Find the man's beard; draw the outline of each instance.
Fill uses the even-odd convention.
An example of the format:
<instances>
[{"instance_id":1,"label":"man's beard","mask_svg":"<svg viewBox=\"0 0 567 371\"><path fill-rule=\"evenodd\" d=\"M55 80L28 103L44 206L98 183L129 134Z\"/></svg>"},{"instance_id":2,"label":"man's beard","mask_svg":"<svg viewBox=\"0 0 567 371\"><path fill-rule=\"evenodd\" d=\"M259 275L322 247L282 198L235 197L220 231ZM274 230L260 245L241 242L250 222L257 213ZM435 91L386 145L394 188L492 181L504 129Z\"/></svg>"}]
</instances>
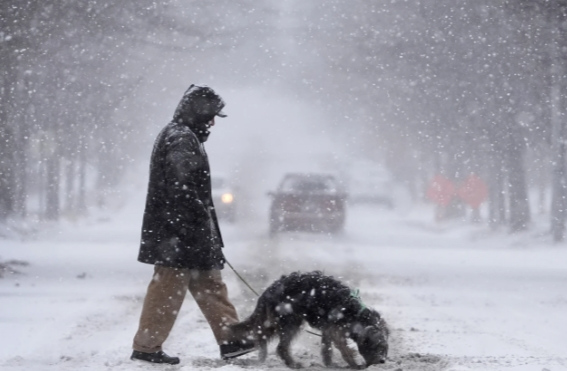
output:
<instances>
[{"instance_id":1,"label":"man's beard","mask_svg":"<svg viewBox=\"0 0 567 371\"><path fill-rule=\"evenodd\" d=\"M196 134L200 142L202 143L206 142L210 134L211 133L207 130L208 131L200 132Z\"/></svg>"},{"instance_id":2,"label":"man's beard","mask_svg":"<svg viewBox=\"0 0 567 371\"><path fill-rule=\"evenodd\" d=\"M210 130L209 132L210 127L209 123L210 119L206 121L197 123L194 127L194 131L196 135L201 143L206 142L210 134Z\"/></svg>"}]
</instances>

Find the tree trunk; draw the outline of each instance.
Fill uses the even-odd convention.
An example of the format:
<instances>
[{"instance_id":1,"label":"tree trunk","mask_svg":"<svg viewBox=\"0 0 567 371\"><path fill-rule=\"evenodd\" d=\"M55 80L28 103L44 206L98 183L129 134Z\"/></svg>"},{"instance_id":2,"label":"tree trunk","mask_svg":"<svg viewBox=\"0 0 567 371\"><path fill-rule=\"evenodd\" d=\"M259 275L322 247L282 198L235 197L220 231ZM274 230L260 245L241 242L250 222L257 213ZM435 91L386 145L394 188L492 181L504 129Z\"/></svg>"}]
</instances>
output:
<instances>
[{"instance_id":1,"label":"tree trunk","mask_svg":"<svg viewBox=\"0 0 567 371\"><path fill-rule=\"evenodd\" d=\"M87 168L86 153L87 149L82 140L81 143L79 157L79 179L78 190L77 207L78 213L82 215L86 213L87 209L86 196L86 172Z\"/></svg>"},{"instance_id":2,"label":"tree trunk","mask_svg":"<svg viewBox=\"0 0 567 371\"><path fill-rule=\"evenodd\" d=\"M6 219L14 213L14 203L16 191L14 167L14 149L15 139L10 114L13 103L13 92L15 88L16 78L15 60L12 57L13 53L4 44L7 42L3 41L0 45L0 64L2 67L2 72L0 75L0 220Z\"/></svg>"},{"instance_id":3,"label":"tree trunk","mask_svg":"<svg viewBox=\"0 0 567 371\"><path fill-rule=\"evenodd\" d=\"M6 120L0 118L0 141L2 145L0 148L0 220L5 220L13 214L14 210L15 190L16 190L13 167L14 160L13 155L13 148L14 138L13 133Z\"/></svg>"},{"instance_id":4,"label":"tree trunk","mask_svg":"<svg viewBox=\"0 0 567 371\"><path fill-rule=\"evenodd\" d=\"M20 110L13 117L15 125L13 156L14 181L16 186L14 197L14 213L23 218L25 218L27 209L28 181L28 143L29 133L24 112ZM21 91L18 98L21 100L23 95Z\"/></svg>"},{"instance_id":5,"label":"tree trunk","mask_svg":"<svg viewBox=\"0 0 567 371\"><path fill-rule=\"evenodd\" d=\"M28 154L27 141L22 133L19 134L17 143L14 149L14 167L15 171L14 178L17 188L14 197L14 211L19 217L25 218L27 213L28 178L27 170L28 168ZM21 126L19 130L23 130Z\"/></svg>"},{"instance_id":6,"label":"tree trunk","mask_svg":"<svg viewBox=\"0 0 567 371\"><path fill-rule=\"evenodd\" d=\"M65 195L64 193L65 201L65 209L70 215L74 215L76 212L76 206L75 181L76 176L75 173L75 160L71 158L66 160L65 169Z\"/></svg>"},{"instance_id":7,"label":"tree trunk","mask_svg":"<svg viewBox=\"0 0 567 371\"><path fill-rule=\"evenodd\" d=\"M509 201L509 223L511 232L516 232L526 230L530 221L530 211L528 199L527 188L524 165L524 145L520 142L522 139L516 136L510 141L512 142L508 149L508 167Z\"/></svg>"},{"instance_id":8,"label":"tree trunk","mask_svg":"<svg viewBox=\"0 0 567 371\"><path fill-rule=\"evenodd\" d=\"M551 48L552 61L551 72L552 78L551 97L552 155L552 164L553 168L552 175L552 191L551 218L551 232L554 242L560 242L564 240L566 216L566 209L567 186L565 170L565 145L564 141L565 131L565 125L563 115L562 86L561 77L563 69L561 65L562 62L559 57L559 47L556 36Z\"/></svg>"},{"instance_id":9,"label":"tree trunk","mask_svg":"<svg viewBox=\"0 0 567 371\"><path fill-rule=\"evenodd\" d=\"M551 231L554 242L560 242L564 240L565 229L566 211L567 186L565 176L565 145L562 143L556 143L554 150L554 155L552 187L551 220Z\"/></svg>"},{"instance_id":10,"label":"tree trunk","mask_svg":"<svg viewBox=\"0 0 567 371\"><path fill-rule=\"evenodd\" d=\"M552 175L552 182L551 217L551 231L554 242L560 242L564 240L566 216L566 207L567 189L565 161L565 144L563 139L564 135L564 121L559 117L555 117L552 121L552 128L553 132L552 139L552 164L553 168Z\"/></svg>"},{"instance_id":11,"label":"tree trunk","mask_svg":"<svg viewBox=\"0 0 567 371\"><path fill-rule=\"evenodd\" d=\"M505 193L504 186L504 174L502 164L499 153L491 153L489 157L490 166L489 171L490 174L489 179L489 227L494 230L497 229L505 223L506 219Z\"/></svg>"},{"instance_id":12,"label":"tree trunk","mask_svg":"<svg viewBox=\"0 0 567 371\"><path fill-rule=\"evenodd\" d=\"M60 213L59 187L60 183L60 165L58 156L54 154L47 159L46 166L46 204L45 215L48 220L58 220Z\"/></svg>"}]
</instances>

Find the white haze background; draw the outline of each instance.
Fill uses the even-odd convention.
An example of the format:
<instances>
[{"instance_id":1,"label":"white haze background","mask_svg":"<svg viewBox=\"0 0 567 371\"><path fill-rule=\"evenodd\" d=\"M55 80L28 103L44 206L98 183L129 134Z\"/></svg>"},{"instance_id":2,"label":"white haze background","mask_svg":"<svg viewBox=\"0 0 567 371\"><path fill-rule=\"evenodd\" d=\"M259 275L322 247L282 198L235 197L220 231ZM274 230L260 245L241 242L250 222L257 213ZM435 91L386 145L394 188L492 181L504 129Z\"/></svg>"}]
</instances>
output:
<instances>
[{"instance_id":1,"label":"white haze background","mask_svg":"<svg viewBox=\"0 0 567 371\"><path fill-rule=\"evenodd\" d=\"M268 238L268 190L274 188L280 172L293 169L329 171L320 155L335 150L320 131L324 116L291 99L256 90L218 90L226 95L228 118L218 120L207 146L214 171L235 174L245 189L246 206L235 224L222 223L227 258L259 291L282 274L296 270L321 269L360 289L365 302L382 313L392 328L390 362L372 369L403 370L565 370L567 292L567 251L559 246L550 246L537 224L531 232L513 236L488 233L483 225L472 226L460 221L436 224L432 205L414 206L398 191L396 210L369 205L349 206L346 230L340 237L302 233L286 233L274 239ZM0 364L3 370L148 370L157 367L128 360L145 290L153 267L136 262L148 169L130 175L130 185L114 195L115 205L84 220L44 226L34 237L21 240L3 240L0 252L4 260L28 261L30 265L13 267L20 272L0 279ZM225 370L254 369L287 369L272 353L266 365L255 364L255 355L246 356L229 364L219 360L218 349L206 323L189 295L165 350L182 358L182 365L163 369L198 370L221 368ZM227 267L224 273L232 297L241 316L249 315L256 299ZM321 369L317 338L303 334L293 349L303 363ZM258 114L250 115L247 100L263 107ZM169 101L169 110L162 110L164 124L175 104ZM291 156L273 155L276 147Z\"/></svg>"}]
</instances>

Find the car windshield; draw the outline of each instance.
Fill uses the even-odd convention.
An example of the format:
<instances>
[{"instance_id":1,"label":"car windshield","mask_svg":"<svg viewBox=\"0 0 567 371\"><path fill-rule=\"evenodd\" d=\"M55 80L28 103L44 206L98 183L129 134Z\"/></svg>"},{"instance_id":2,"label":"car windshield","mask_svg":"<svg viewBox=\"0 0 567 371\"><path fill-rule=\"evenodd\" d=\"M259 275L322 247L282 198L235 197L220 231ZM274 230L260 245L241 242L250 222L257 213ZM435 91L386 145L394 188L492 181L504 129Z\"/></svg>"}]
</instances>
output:
<instances>
[{"instance_id":1,"label":"car windshield","mask_svg":"<svg viewBox=\"0 0 567 371\"><path fill-rule=\"evenodd\" d=\"M332 178L328 177L319 177L315 178L305 177L287 177L283 182L281 186L281 192L319 193L328 193L337 191L337 187L335 182Z\"/></svg>"}]
</instances>

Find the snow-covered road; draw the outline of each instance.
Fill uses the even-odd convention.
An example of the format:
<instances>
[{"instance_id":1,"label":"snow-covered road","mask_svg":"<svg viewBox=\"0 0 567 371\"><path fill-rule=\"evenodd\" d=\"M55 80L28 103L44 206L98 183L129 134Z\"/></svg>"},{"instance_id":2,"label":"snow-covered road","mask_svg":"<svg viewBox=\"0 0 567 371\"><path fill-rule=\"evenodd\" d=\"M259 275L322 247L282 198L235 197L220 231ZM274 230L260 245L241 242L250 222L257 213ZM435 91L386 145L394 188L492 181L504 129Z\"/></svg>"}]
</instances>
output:
<instances>
[{"instance_id":1,"label":"snow-covered road","mask_svg":"<svg viewBox=\"0 0 567 371\"><path fill-rule=\"evenodd\" d=\"M389 363L371 369L398 370L567 370L567 335L567 247L550 245L533 235L514 237L487 234L479 227L457 225L440 227L431 220L432 210L426 209L404 214L367 206L351 208L345 233L336 237L303 233L288 233L269 240L265 220L223 226L227 258L257 290L261 290L281 274L296 270L323 270L360 289L364 301L382 313L393 329ZM154 370L158 367L130 361L128 357L146 286L153 268L136 262L142 201L134 200L133 204L109 217L92 218L86 223L64 225L26 241L0 240L0 261L16 260L29 262L28 266L13 266L22 274L7 274L0 283L0 368L7 371L76 370ZM204 370L218 368L229 370L255 369L286 370L281 361L272 354L265 365L255 363L255 355L246 356L228 364L218 359L218 347L192 299L188 296L172 334L165 345L167 351L182 358L181 365L161 367L166 370ZM250 314L256 298L227 267L224 273L230 293L242 317ZM304 333L292 348L299 359L312 368L322 368L316 337Z\"/></svg>"}]
</instances>

